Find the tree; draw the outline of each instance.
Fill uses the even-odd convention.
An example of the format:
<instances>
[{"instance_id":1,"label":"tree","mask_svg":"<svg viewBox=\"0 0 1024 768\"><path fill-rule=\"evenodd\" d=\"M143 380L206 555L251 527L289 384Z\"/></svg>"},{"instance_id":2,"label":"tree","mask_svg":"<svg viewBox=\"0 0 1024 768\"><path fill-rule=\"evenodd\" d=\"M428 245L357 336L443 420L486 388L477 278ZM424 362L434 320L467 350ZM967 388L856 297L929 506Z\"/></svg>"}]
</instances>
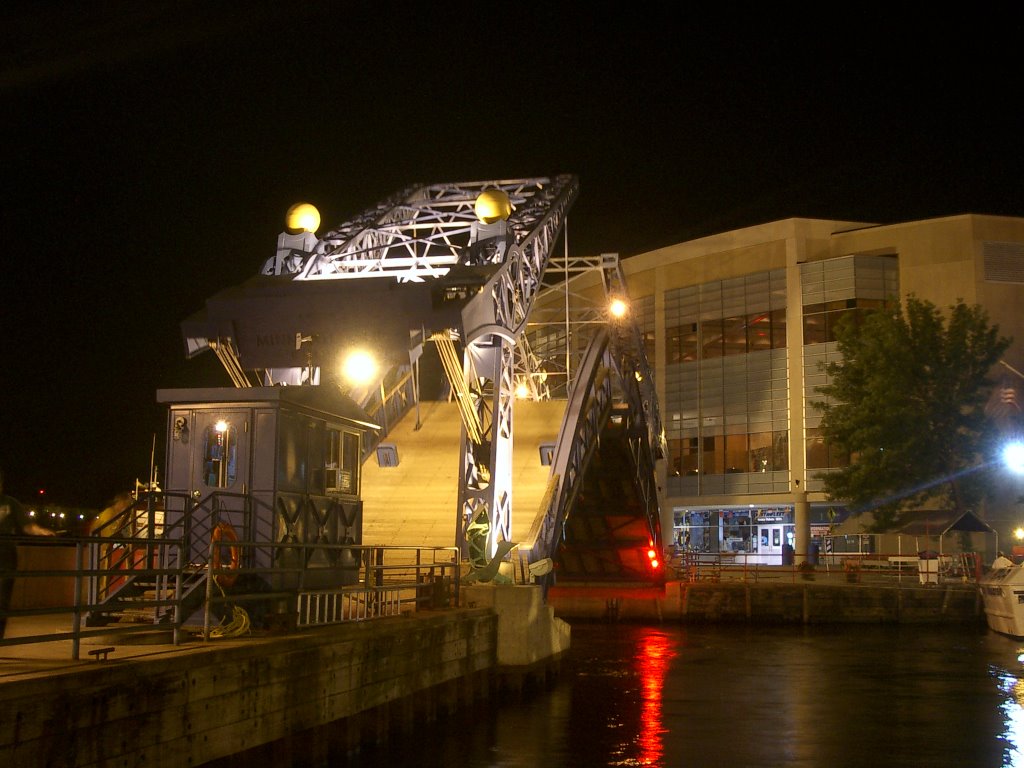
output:
<instances>
[{"instance_id":1,"label":"tree","mask_svg":"<svg viewBox=\"0 0 1024 768\"><path fill-rule=\"evenodd\" d=\"M1011 343L990 323L984 309L957 301L945 317L935 305L910 294L902 307L893 301L880 310L845 315L836 330L837 347L843 359L823 365L830 382L816 390L827 399L812 404L822 412L821 430L829 446L851 456L849 465L821 475L828 498L847 501L855 510L873 510L876 531L895 527L902 511L928 504L963 512L976 506L983 496L982 471L987 450L985 405L993 385L988 375Z\"/></svg>"}]
</instances>

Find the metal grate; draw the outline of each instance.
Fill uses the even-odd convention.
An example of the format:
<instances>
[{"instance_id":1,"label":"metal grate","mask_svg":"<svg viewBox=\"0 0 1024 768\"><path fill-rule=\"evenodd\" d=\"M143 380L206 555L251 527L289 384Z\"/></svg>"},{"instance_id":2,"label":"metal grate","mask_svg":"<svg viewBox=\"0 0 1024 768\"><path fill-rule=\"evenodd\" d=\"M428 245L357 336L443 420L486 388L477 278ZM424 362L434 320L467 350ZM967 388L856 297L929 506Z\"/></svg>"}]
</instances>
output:
<instances>
[{"instance_id":1,"label":"metal grate","mask_svg":"<svg viewBox=\"0 0 1024 768\"><path fill-rule=\"evenodd\" d=\"M985 241L982 245L984 264L984 277L987 282L1024 283L1024 244L1009 242L991 242Z\"/></svg>"}]
</instances>

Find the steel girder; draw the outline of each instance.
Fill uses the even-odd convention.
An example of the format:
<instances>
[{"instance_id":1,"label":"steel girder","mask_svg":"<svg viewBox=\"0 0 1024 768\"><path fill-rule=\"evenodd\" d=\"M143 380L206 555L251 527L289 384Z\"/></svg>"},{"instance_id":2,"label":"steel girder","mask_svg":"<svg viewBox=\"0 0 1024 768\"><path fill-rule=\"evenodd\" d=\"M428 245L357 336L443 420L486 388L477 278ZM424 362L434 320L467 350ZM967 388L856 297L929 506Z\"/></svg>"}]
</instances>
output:
<instances>
[{"instance_id":1,"label":"steel girder","mask_svg":"<svg viewBox=\"0 0 1024 768\"><path fill-rule=\"evenodd\" d=\"M601 299L620 298L628 300L628 290L617 254L604 254L595 258L568 260L552 264L552 273L565 275L563 281L544 290L565 294L565 314L559 317L558 302L547 302L544 311L531 316L531 326L538 328L563 326L566 345L566 370L569 394L568 405L552 461L552 474L543 514L536 519L519 552L532 563L556 555L568 515L581 488L585 471L598 445L601 432L617 399L628 407L630 424L635 426L628 437L634 488L644 509L651 538L660 550L660 501L656 482L655 463L668 455L654 381L639 327L631 316L610 319L606 304L596 301L594 295L575 294L570 302L570 276L599 270L604 288Z\"/></svg>"},{"instance_id":2,"label":"steel girder","mask_svg":"<svg viewBox=\"0 0 1024 768\"><path fill-rule=\"evenodd\" d=\"M401 281L420 281L445 275L454 266L464 261L467 243L471 236L476 219L473 203L484 190L500 189L508 195L514 209L508 223L511 238L519 245L532 238L537 227L557 201L568 194L570 205L579 186L574 176L434 184L409 187L321 236L311 253L305 256L295 276L298 280L353 279L391 276Z\"/></svg>"},{"instance_id":3,"label":"steel girder","mask_svg":"<svg viewBox=\"0 0 1024 768\"><path fill-rule=\"evenodd\" d=\"M468 304L462 314L464 339L466 343L466 374L470 381L483 430L483 441L478 444L470 439L464 424L459 496L458 545L474 566L482 567L494 556L500 542L510 540L512 500L511 472L516 363L515 346L523 339L528 316L539 291L554 243L565 224L566 215L577 193L576 180L566 178L563 183L534 198L514 227L521 230L529 223L529 232L509 245L504 262L479 293ZM528 350L523 349L520 358L529 364Z\"/></svg>"},{"instance_id":4,"label":"steel girder","mask_svg":"<svg viewBox=\"0 0 1024 768\"><path fill-rule=\"evenodd\" d=\"M322 236L297 269L294 280L329 280L391 277L405 283L443 277L459 264L468 264L468 245L475 235L475 200L484 190L499 189L507 194L514 209L507 221L503 255L485 284L470 297L461 311L461 328L449 330L464 343L463 395L470 398L480 429L463 427L456 543L475 566L483 565L494 555L501 541L510 539L512 499L511 478L513 415L517 366L525 371L537 397L547 393L529 370L534 361L524 341L524 329L555 244L578 192L578 180L574 176L412 186Z\"/></svg>"}]
</instances>

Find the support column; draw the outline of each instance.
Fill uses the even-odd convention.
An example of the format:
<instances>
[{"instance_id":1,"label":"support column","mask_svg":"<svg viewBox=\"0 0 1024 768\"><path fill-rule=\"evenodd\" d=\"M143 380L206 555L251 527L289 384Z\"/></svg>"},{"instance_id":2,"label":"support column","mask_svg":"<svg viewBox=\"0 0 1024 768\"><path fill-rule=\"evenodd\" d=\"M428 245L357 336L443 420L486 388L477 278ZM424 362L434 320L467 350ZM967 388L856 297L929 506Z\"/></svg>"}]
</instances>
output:
<instances>
[{"instance_id":1,"label":"support column","mask_svg":"<svg viewBox=\"0 0 1024 768\"><path fill-rule=\"evenodd\" d=\"M794 480L795 488L793 492L794 510L795 553L794 564L798 565L806 561L811 541L809 505L807 498L807 492L800 487L800 480Z\"/></svg>"}]
</instances>

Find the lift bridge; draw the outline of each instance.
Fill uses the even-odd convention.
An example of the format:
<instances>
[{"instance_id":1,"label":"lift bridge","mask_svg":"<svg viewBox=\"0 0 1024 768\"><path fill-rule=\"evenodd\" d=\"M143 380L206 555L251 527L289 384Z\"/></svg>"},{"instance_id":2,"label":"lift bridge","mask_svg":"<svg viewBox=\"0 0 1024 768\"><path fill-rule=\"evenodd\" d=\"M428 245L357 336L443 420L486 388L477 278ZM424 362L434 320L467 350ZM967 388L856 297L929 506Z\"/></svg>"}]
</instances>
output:
<instances>
[{"instance_id":1,"label":"lift bridge","mask_svg":"<svg viewBox=\"0 0 1024 768\"><path fill-rule=\"evenodd\" d=\"M204 307L181 323L187 357L215 353L235 386L208 391L162 390L157 398L170 406L165 493L194 500L213 489L223 518L234 508L257 506L272 513L247 517L244 537L251 540L458 547L472 577L489 578L503 561L543 583L661 582L663 570L651 565L663 553L655 464L664 454L664 440L651 371L635 318L608 309L616 299L628 306L627 288L617 254L570 258L562 232L580 185L574 175L410 186L334 229L316 235L319 216L311 206L297 206L257 275L208 299ZM379 362L370 382L353 383L340 374L347 355L368 350ZM230 405L241 411L245 436L265 443L262 452L212 425ZM184 507L166 512L170 525L187 513ZM312 224L301 221L302 212L316 214Z\"/></svg>"}]
</instances>

